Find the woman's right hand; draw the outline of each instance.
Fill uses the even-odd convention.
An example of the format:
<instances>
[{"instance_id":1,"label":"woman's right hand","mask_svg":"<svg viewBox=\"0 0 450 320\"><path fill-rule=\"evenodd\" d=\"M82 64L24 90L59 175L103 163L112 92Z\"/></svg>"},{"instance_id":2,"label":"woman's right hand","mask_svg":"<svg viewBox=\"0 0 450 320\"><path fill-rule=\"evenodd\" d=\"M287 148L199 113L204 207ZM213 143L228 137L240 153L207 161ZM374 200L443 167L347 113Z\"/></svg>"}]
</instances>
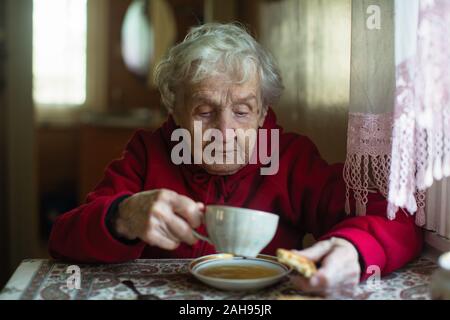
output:
<instances>
[{"instance_id":1,"label":"woman's right hand","mask_svg":"<svg viewBox=\"0 0 450 320\"><path fill-rule=\"evenodd\" d=\"M198 241L193 235L192 230L200 226L202 219L204 207L203 203L194 201L188 197L167 189L156 189L158 190L145 191L137 193L121 202L119 206L117 217L114 222L114 226L116 233L120 236L130 240L138 238L150 245L159 247L168 250L175 250L179 245L181 241L191 245Z\"/></svg>"}]
</instances>

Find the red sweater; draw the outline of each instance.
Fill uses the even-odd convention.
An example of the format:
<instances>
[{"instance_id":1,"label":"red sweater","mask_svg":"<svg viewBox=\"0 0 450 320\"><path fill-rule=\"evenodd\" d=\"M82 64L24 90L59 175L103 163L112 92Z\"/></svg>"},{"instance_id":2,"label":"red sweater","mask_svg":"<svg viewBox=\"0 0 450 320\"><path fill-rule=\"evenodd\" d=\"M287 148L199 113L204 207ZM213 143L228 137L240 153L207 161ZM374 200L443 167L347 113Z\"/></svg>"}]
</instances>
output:
<instances>
[{"instance_id":1,"label":"red sweater","mask_svg":"<svg viewBox=\"0 0 450 320\"><path fill-rule=\"evenodd\" d=\"M118 198L145 190L167 188L206 204L223 204L272 212L280 216L278 229L274 238L262 253L274 255L277 248L301 248L304 233L312 233L317 240L333 237L341 237L353 243L359 252L363 271L362 278L367 278L366 267L377 264L384 275L402 266L420 253L422 245L422 234L411 216L399 211L396 220L390 222L386 217L387 201L379 194L370 193L366 216L357 217L345 215L345 186L342 175L343 164L328 165L320 156L316 147L307 137L292 133L285 133L276 125L276 116L270 109L263 126L267 129L280 129L279 172L274 175L260 175L260 164L249 164L233 175L227 176L210 175L196 165L176 165L171 162L170 151L174 143L170 141L171 132L177 127L171 118L160 128L153 133L142 130L137 131L127 145L121 159L114 161L106 168L103 179L87 197L86 203L60 216L54 224L49 243L49 250L53 257L85 262L117 263L139 258L192 258L215 253L214 247L200 240L193 247L183 243L175 250L168 251L139 242L134 244L126 244L113 237L106 225L105 218L111 205ZM204 234L206 229L202 225L197 231ZM352 203L352 213L356 206Z\"/></svg>"}]
</instances>

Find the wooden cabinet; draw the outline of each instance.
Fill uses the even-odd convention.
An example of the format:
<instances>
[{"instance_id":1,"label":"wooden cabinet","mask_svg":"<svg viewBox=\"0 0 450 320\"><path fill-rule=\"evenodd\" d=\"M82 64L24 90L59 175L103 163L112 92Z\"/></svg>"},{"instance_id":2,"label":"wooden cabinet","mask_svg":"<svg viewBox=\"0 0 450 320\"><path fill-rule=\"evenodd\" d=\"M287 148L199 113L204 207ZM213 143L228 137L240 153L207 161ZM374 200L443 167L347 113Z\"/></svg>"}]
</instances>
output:
<instances>
[{"instance_id":1,"label":"wooden cabinet","mask_svg":"<svg viewBox=\"0 0 450 320\"><path fill-rule=\"evenodd\" d=\"M97 184L101 181L105 169L111 161L121 157L123 150L137 128L88 125L82 125L81 129L80 140L79 169L79 191L78 195L80 204L84 202L87 194L94 189Z\"/></svg>"}]
</instances>

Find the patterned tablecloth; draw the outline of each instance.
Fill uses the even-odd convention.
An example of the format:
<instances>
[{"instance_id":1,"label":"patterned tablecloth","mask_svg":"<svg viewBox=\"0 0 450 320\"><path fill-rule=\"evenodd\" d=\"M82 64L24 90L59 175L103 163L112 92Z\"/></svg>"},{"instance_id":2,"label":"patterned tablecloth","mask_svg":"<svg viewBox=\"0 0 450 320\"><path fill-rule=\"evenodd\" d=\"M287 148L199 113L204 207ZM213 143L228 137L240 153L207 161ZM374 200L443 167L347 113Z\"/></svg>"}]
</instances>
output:
<instances>
[{"instance_id":1,"label":"patterned tablecloth","mask_svg":"<svg viewBox=\"0 0 450 320\"><path fill-rule=\"evenodd\" d=\"M203 284L189 274L188 269L189 260L137 260L121 264L99 265L79 265L81 272L81 287L69 289L67 285L67 280L71 275L68 271L69 264L51 260L34 260L23 261L5 287L0 293L0 299L113 299L136 299L136 295L120 281L132 280L140 292L144 294L151 293L163 299L194 300L211 299L307 299L314 298L295 289L288 276L274 286L254 292L229 292L213 289ZM430 299L428 284L432 273L437 267L432 261L422 258L411 263L404 268L384 278L375 285L371 282L362 283L352 290L344 289L331 293L325 299Z\"/></svg>"}]
</instances>

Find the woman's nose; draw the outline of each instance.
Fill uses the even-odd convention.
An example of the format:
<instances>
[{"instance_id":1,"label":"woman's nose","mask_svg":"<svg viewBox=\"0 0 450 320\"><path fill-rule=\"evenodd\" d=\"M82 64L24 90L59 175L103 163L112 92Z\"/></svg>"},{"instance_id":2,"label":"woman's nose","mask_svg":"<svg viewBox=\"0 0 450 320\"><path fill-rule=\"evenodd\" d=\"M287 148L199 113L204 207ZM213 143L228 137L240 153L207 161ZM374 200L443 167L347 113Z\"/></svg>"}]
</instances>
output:
<instances>
[{"instance_id":1,"label":"woman's nose","mask_svg":"<svg viewBox=\"0 0 450 320\"><path fill-rule=\"evenodd\" d=\"M229 142L230 140L234 140L234 133L235 129L236 129L234 120L232 116L230 113L225 111L221 113L220 117L218 119L217 129L222 133L223 141L225 142Z\"/></svg>"}]
</instances>

